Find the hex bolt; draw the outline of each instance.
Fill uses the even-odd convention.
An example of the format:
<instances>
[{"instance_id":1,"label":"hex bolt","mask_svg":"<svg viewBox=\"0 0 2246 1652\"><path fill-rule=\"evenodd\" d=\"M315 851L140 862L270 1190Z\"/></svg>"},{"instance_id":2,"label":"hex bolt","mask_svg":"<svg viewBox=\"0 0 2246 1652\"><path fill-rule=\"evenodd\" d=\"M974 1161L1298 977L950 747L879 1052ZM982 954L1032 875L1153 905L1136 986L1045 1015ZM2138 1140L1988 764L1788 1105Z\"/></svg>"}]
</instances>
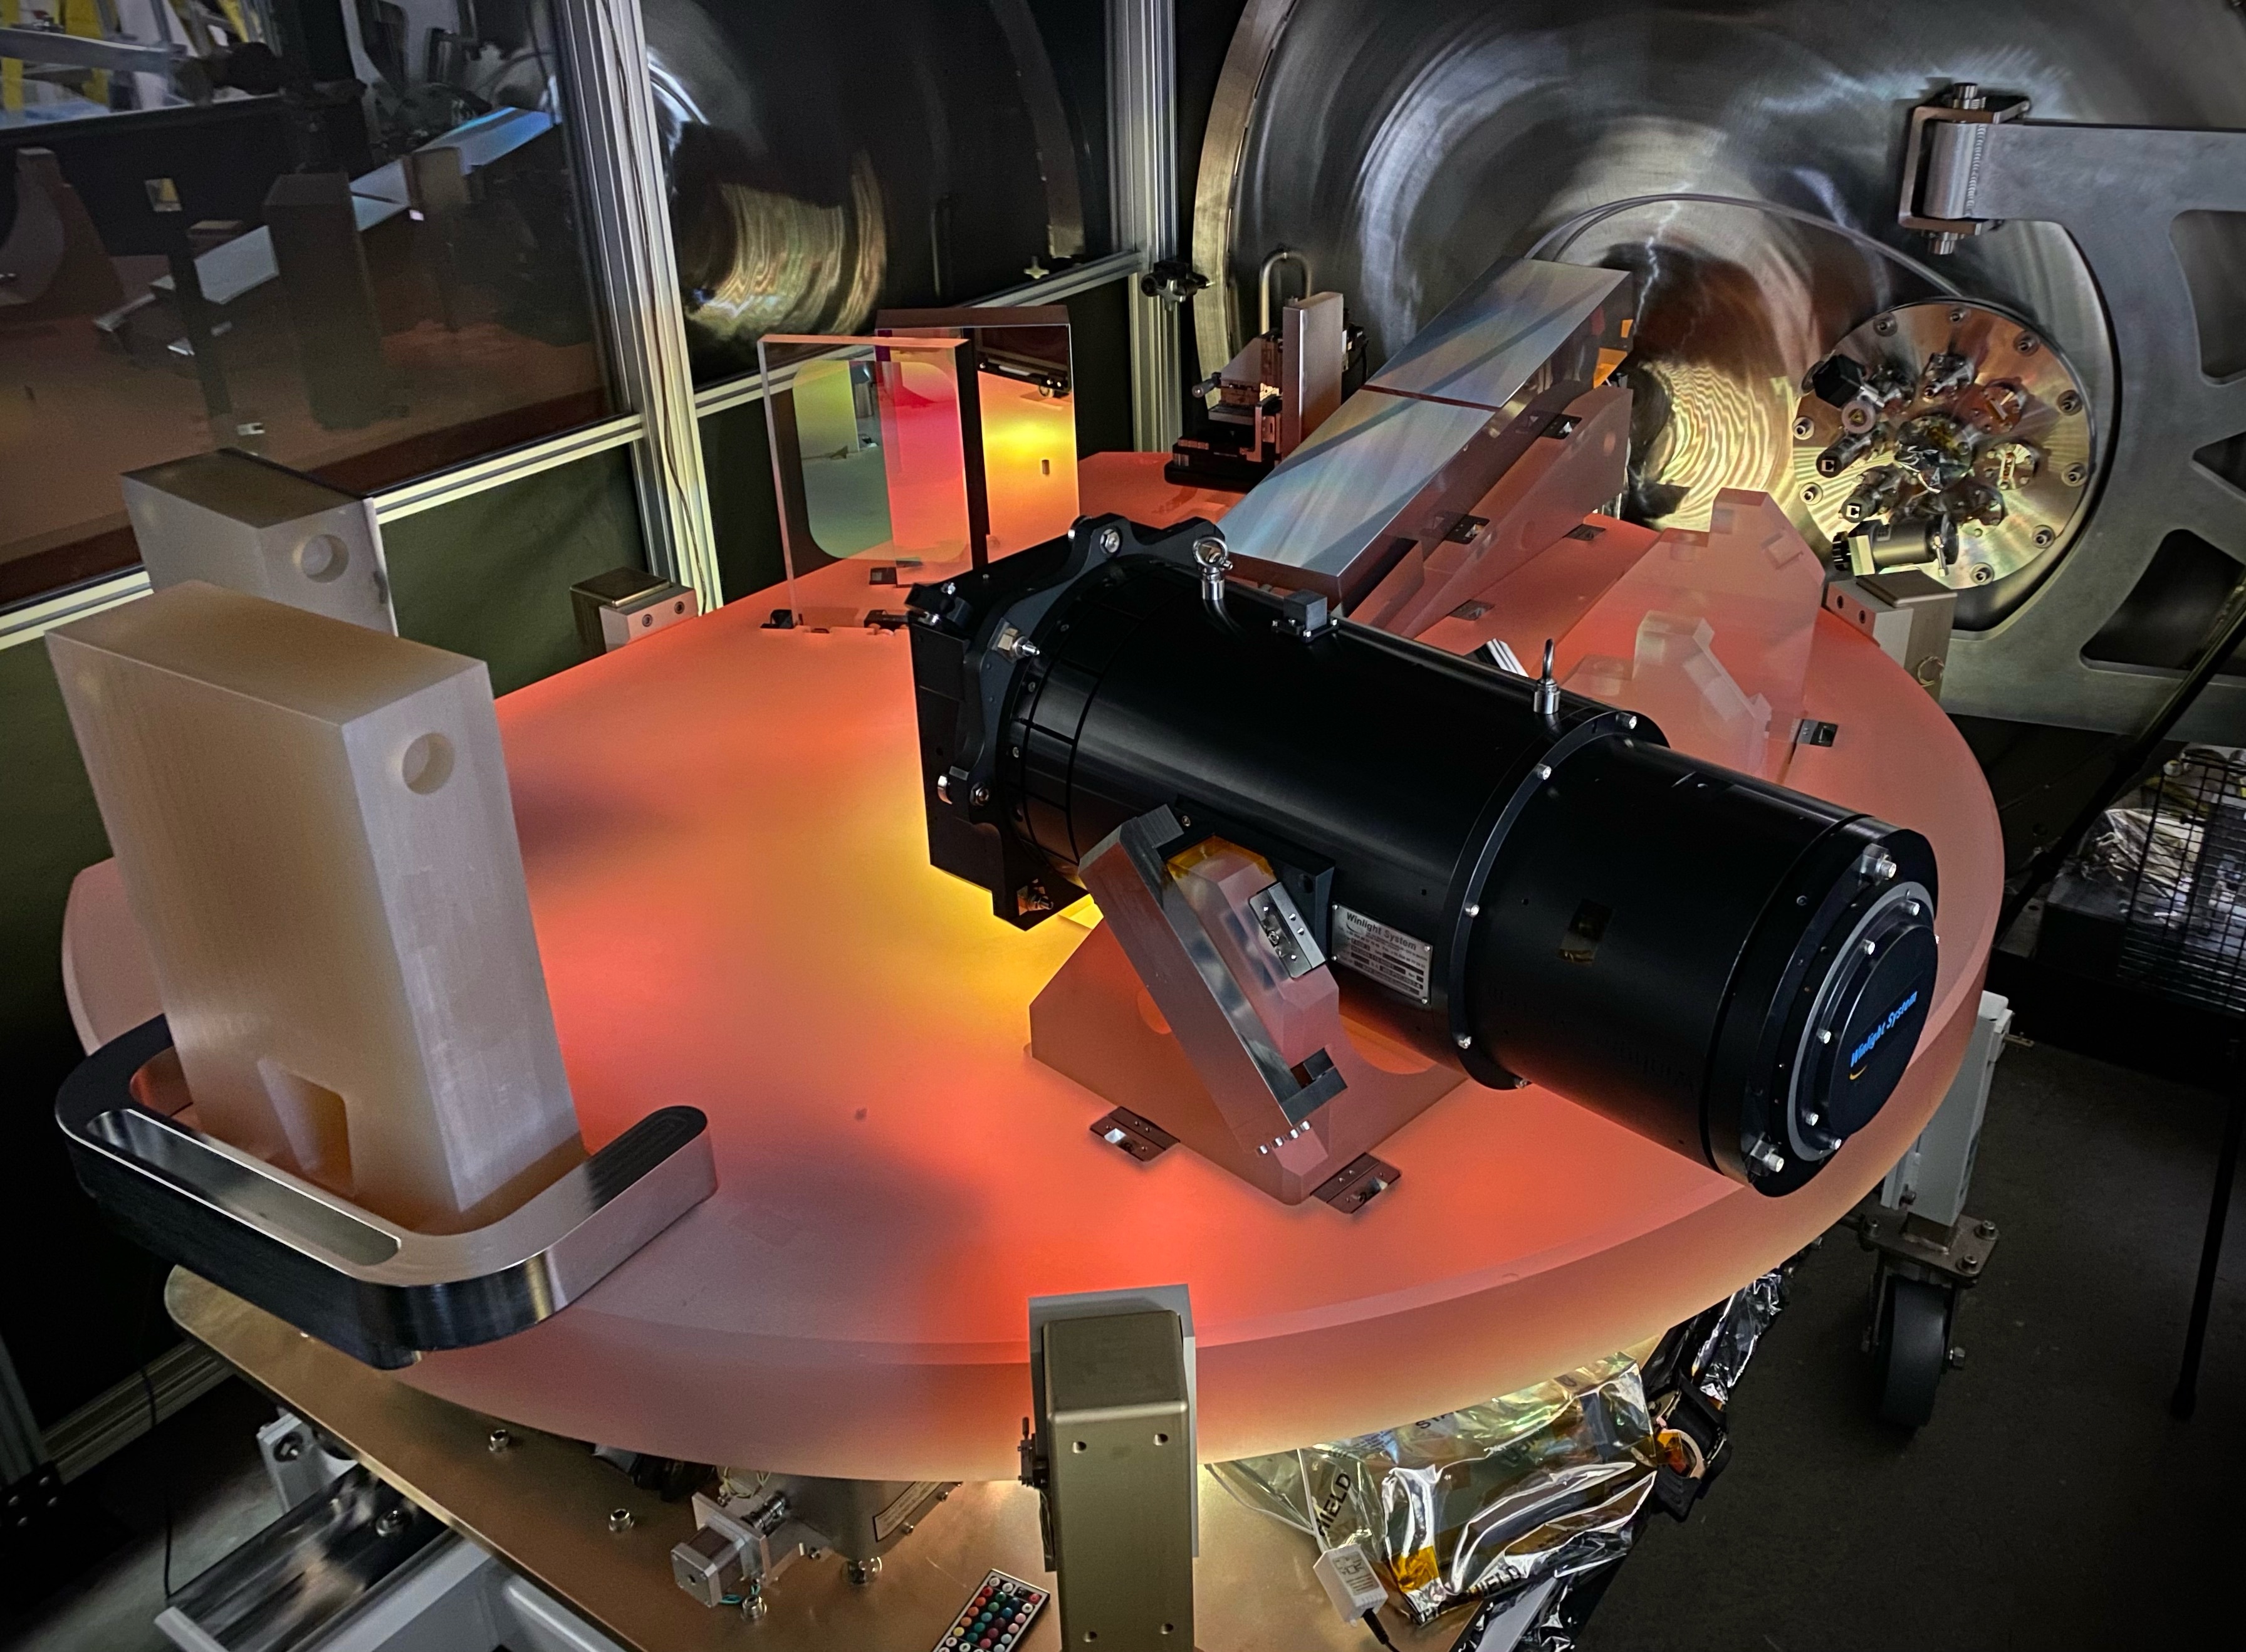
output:
<instances>
[{"instance_id":1,"label":"hex bolt","mask_svg":"<svg viewBox=\"0 0 2246 1652\"><path fill-rule=\"evenodd\" d=\"M2032 355L2040 349L2040 340L2031 333L2024 332L2017 336L2014 343L2015 350L2023 355Z\"/></svg>"},{"instance_id":2,"label":"hex bolt","mask_svg":"<svg viewBox=\"0 0 2246 1652\"><path fill-rule=\"evenodd\" d=\"M1465 1050L1470 1048L1473 1042L1471 1035L1460 1033L1455 1036L1454 1042L1459 1049Z\"/></svg>"},{"instance_id":3,"label":"hex bolt","mask_svg":"<svg viewBox=\"0 0 2246 1652\"><path fill-rule=\"evenodd\" d=\"M607 1517L608 1528L611 1533L623 1533L630 1530L636 1524L636 1516L628 1509L619 1507L611 1511Z\"/></svg>"},{"instance_id":4,"label":"hex bolt","mask_svg":"<svg viewBox=\"0 0 2246 1652\"><path fill-rule=\"evenodd\" d=\"M1116 528L1110 527L1102 529L1099 534L1096 542L1098 549L1105 555L1113 556L1119 553L1121 544L1120 534Z\"/></svg>"},{"instance_id":5,"label":"hex bolt","mask_svg":"<svg viewBox=\"0 0 2246 1652\"><path fill-rule=\"evenodd\" d=\"M991 795L988 785L978 785L970 792L970 802L977 806L986 806L989 802Z\"/></svg>"},{"instance_id":6,"label":"hex bolt","mask_svg":"<svg viewBox=\"0 0 2246 1652\"><path fill-rule=\"evenodd\" d=\"M280 1463L291 1463L298 1460L303 1453L304 1441L301 1435L292 1433L279 1439L273 1447L273 1458Z\"/></svg>"}]
</instances>

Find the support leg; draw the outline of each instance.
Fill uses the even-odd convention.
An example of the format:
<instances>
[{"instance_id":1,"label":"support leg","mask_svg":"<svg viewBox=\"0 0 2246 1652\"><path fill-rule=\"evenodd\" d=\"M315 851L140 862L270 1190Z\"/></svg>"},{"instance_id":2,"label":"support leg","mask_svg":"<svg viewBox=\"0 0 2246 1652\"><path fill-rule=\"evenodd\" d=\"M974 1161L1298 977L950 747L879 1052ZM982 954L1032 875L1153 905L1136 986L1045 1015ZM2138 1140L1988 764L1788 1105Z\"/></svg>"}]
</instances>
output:
<instances>
[{"instance_id":1,"label":"support leg","mask_svg":"<svg viewBox=\"0 0 2246 1652\"><path fill-rule=\"evenodd\" d=\"M2180 1377L2169 1408L2179 1420L2189 1420L2195 1408L2197 1380L2219 1264L2227 1216L2234 1186L2243 1135L2246 1133L2246 1090L2234 1090L2229 1102Z\"/></svg>"}]
</instances>

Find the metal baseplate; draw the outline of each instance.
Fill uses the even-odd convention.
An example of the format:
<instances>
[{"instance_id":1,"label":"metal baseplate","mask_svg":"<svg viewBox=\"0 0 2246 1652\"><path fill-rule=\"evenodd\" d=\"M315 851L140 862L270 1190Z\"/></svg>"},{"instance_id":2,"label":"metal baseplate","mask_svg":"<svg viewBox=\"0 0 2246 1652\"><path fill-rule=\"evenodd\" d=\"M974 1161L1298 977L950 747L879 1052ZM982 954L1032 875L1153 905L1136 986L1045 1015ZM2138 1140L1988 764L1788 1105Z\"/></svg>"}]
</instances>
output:
<instances>
[{"instance_id":1,"label":"metal baseplate","mask_svg":"<svg viewBox=\"0 0 2246 1652\"><path fill-rule=\"evenodd\" d=\"M1907 1209L1889 1207L1874 1202L1864 1205L1843 1221L1855 1229L1863 1249L1878 1252L1890 1261L1904 1262L1961 1287L1971 1287L1984 1271L1999 1234L1996 1223L1962 1214L1946 1228L1912 1216Z\"/></svg>"},{"instance_id":2,"label":"metal baseplate","mask_svg":"<svg viewBox=\"0 0 2246 1652\"><path fill-rule=\"evenodd\" d=\"M1312 1191L1314 1196L1344 1214L1354 1214L1400 1180L1401 1171L1368 1152L1360 1155Z\"/></svg>"},{"instance_id":3,"label":"metal baseplate","mask_svg":"<svg viewBox=\"0 0 2246 1652\"><path fill-rule=\"evenodd\" d=\"M1092 1134L1142 1162L1150 1161L1177 1144L1177 1139L1157 1125L1130 1110L1118 1106L1099 1119L1090 1127Z\"/></svg>"}]
</instances>

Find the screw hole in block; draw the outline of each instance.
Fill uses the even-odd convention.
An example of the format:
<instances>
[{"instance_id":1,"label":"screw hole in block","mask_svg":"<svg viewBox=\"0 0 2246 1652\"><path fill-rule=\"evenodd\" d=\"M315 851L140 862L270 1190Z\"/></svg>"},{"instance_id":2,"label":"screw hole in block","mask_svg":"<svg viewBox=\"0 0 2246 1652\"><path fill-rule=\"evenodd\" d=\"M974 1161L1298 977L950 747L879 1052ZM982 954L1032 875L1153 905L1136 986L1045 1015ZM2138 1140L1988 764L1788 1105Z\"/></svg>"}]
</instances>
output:
<instances>
[{"instance_id":1,"label":"screw hole in block","mask_svg":"<svg viewBox=\"0 0 2246 1652\"><path fill-rule=\"evenodd\" d=\"M451 776L455 760L452 743L440 734L432 732L419 737L407 746L401 762L401 776L408 788L419 795L428 795L439 790Z\"/></svg>"},{"instance_id":2,"label":"screw hole in block","mask_svg":"<svg viewBox=\"0 0 2246 1652\"><path fill-rule=\"evenodd\" d=\"M341 540L331 534L319 534L308 539L295 553L295 561L300 572L307 578L316 582L329 583L340 577L347 568L350 560L348 549Z\"/></svg>"}]
</instances>

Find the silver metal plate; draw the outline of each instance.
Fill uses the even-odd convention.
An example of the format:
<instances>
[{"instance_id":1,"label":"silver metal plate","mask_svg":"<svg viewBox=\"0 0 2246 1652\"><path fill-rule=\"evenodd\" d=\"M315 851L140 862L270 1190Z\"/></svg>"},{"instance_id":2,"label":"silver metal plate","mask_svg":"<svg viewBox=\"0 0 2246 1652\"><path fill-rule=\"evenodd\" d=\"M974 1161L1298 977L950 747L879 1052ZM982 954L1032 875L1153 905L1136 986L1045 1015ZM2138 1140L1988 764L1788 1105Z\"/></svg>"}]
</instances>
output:
<instances>
[{"instance_id":1,"label":"silver metal plate","mask_svg":"<svg viewBox=\"0 0 2246 1652\"><path fill-rule=\"evenodd\" d=\"M510 1214L480 1229L438 1236L403 1228L137 1102L133 1087L172 1047L167 1025L160 1016L102 1047L73 1071L57 1099L57 1115L81 1185L132 1239L250 1300L341 1350L376 1366L401 1367L425 1350L473 1345L514 1333L558 1313L714 1189L716 1177L704 1118L697 1109L671 1106L650 1114Z\"/></svg>"}]
</instances>

